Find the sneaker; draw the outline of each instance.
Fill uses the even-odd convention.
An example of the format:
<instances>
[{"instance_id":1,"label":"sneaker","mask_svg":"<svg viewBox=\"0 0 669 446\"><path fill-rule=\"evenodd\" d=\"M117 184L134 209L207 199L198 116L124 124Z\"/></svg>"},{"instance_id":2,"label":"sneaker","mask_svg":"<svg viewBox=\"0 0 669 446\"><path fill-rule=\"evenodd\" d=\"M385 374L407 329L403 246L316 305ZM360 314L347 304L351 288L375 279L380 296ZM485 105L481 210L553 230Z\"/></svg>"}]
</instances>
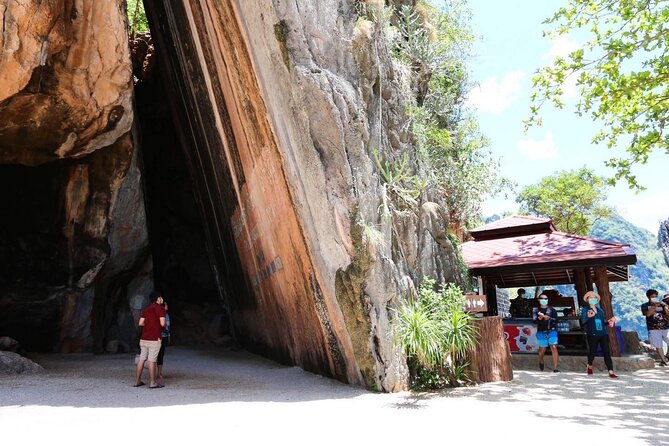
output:
<instances>
[{"instance_id":1,"label":"sneaker","mask_svg":"<svg viewBox=\"0 0 669 446\"><path fill-rule=\"evenodd\" d=\"M539 366L540 371L544 371L544 364L545 363L541 362L540 361Z\"/></svg>"},{"instance_id":2,"label":"sneaker","mask_svg":"<svg viewBox=\"0 0 669 446\"><path fill-rule=\"evenodd\" d=\"M610 372L608 376L610 377L608 378L612 378L615 379L619 377L614 373Z\"/></svg>"},{"instance_id":3,"label":"sneaker","mask_svg":"<svg viewBox=\"0 0 669 446\"><path fill-rule=\"evenodd\" d=\"M660 364L661 367L663 367L667 366L667 363L663 361L661 361Z\"/></svg>"},{"instance_id":4,"label":"sneaker","mask_svg":"<svg viewBox=\"0 0 669 446\"><path fill-rule=\"evenodd\" d=\"M553 370L553 373L560 373L560 370L556 368L556 369Z\"/></svg>"},{"instance_id":5,"label":"sneaker","mask_svg":"<svg viewBox=\"0 0 669 446\"><path fill-rule=\"evenodd\" d=\"M592 367L587 367L587 373L588 375L592 375L593 374L593 370Z\"/></svg>"}]
</instances>

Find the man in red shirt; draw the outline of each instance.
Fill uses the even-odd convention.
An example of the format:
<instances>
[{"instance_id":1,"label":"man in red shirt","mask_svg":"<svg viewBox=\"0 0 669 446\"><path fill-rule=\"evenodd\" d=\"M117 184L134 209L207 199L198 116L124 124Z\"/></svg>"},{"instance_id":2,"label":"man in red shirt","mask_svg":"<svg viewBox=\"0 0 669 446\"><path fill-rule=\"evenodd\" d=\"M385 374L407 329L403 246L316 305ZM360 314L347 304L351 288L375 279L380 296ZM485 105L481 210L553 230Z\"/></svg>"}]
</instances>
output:
<instances>
[{"instance_id":1,"label":"man in red shirt","mask_svg":"<svg viewBox=\"0 0 669 446\"><path fill-rule=\"evenodd\" d=\"M164 307L162 307L163 299L160 293L153 291L150 297L153 303L144 309L139 320L139 326L142 327L142 333L140 339L140 357L136 369L136 380L134 387L144 386L144 384L141 379L145 361L149 361L150 388L161 388L165 386L156 382L156 363L161 345L161 332L166 323L166 313Z\"/></svg>"}]
</instances>

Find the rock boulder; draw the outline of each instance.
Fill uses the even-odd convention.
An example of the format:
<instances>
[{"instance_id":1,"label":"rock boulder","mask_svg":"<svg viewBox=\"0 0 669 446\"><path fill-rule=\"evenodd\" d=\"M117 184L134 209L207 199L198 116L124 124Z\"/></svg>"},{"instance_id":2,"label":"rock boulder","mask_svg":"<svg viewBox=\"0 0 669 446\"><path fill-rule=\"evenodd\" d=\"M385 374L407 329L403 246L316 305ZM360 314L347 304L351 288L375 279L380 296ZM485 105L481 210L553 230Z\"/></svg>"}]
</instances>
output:
<instances>
[{"instance_id":1,"label":"rock boulder","mask_svg":"<svg viewBox=\"0 0 669 446\"><path fill-rule=\"evenodd\" d=\"M18 354L7 351L0 351L0 375L40 373L44 370L40 365Z\"/></svg>"}]
</instances>

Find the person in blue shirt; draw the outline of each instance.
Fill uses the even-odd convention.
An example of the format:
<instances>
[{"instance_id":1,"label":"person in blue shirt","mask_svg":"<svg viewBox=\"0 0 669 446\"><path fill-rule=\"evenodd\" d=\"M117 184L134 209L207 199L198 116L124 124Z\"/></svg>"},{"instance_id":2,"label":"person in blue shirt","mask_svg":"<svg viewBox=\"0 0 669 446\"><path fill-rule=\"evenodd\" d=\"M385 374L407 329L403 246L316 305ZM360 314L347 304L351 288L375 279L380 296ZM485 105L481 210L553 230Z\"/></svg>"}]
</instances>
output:
<instances>
[{"instance_id":1,"label":"person in blue shirt","mask_svg":"<svg viewBox=\"0 0 669 446\"><path fill-rule=\"evenodd\" d=\"M599 295L593 291L589 291L584 295L584 299L587 305L581 309L581 322L586 331L589 350L588 351L588 357L587 374L592 376L593 372L592 365L597 351L597 347L601 345L605 364L608 369L609 378L618 378L614 372L609 343L609 337L606 326L612 323L613 318L607 320L604 311L598 306L601 299Z\"/></svg>"},{"instance_id":2,"label":"person in blue shirt","mask_svg":"<svg viewBox=\"0 0 669 446\"><path fill-rule=\"evenodd\" d=\"M540 306L534 308L532 314L533 324L537 326L537 331L536 336L539 348L539 370L544 371L544 357L546 349L550 344L553 366L553 372L557 373L561 371L558 368L558 352L557 348L558 340L557 326L558 316L557 311L552 307L548 305L548 297L544 294L539 295L539 302Z\"/></svg>"}]
</instances>

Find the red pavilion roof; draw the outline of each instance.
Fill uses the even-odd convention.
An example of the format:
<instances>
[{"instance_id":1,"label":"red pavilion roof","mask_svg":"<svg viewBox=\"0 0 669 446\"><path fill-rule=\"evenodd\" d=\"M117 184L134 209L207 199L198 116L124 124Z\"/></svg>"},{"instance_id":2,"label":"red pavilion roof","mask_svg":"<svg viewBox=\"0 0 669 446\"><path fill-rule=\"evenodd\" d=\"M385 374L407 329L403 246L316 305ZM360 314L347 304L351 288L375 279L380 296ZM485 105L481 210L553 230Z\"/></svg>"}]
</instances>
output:
<instances>
[{"instance_id":1,"label":"red pavilion roof","mask_svg":"<svg viewBox=\"0 0 669 446\"><path fill-rule=\"evenodd\" d=\"M627 244L600 240L557 231L550 219L541 219L532 217L514 216L485 225L470 232L475 239L462 244L462 257L474 276L488 276L505 274L511 283L517 273L514 279L528 281L531 276L534 282L541 281L541 272L544 271L545 281L557 282L564 277L567 283L572 282L568 270L577 267L610 266L609 271L612 280L627 280L627 265L636 264L636 256L634 250Z\"/></svg>"}]
</instances>

